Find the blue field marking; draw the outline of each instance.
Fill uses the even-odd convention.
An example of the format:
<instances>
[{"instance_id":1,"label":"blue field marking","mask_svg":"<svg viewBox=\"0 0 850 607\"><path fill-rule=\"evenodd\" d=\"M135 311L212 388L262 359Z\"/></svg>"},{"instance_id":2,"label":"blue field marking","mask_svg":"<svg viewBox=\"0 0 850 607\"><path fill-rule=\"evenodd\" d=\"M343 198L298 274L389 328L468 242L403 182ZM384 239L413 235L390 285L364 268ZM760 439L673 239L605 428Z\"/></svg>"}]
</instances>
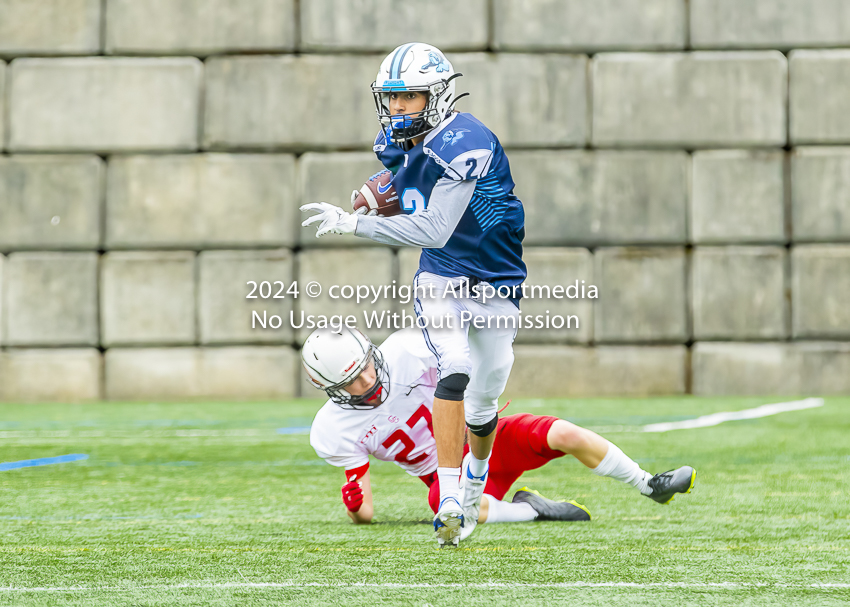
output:
<instances>
[{"instance_id":1,"label":"blue field marking","mask_svg":"<svg viewBox=\"0 0 850 607\"><path fill-rule=\"evenodd\" d=\"M48 465L72 462L77 461L86 460L90 457L86 454L68 454L59 456L46 458L41 458L0 463L0 471L5 471L22 468Z\"/></svg>"},{"instance_id":2,"label":"blue field marking","mask_svg":"<svg viewBox=\"0 0 850 607\"><path fill-rule=\"evenodd\" d=\"M310 426L298 426L296 427L286 427L278 428L277 431L278 434L290 435L303 434L310 434Z\"/></svg>"}]
</instances>

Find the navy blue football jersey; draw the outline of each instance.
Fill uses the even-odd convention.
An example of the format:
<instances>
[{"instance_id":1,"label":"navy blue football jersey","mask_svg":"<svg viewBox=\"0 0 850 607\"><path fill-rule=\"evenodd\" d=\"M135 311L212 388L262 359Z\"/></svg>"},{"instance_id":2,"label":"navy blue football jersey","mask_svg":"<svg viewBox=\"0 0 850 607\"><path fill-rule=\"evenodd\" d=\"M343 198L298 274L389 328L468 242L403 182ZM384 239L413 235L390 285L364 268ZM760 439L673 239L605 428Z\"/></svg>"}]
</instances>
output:
<instances>
[{"instance_id":1,"label":"navy blue football jersey","mask_svg":"<svg viewBox=\"0 0 850 607\"><path fill-rule=\"evenodd\" d=\"M476 179L476 187L466 210L445 246L441 248L423 248L420 260L420 270L447 277L469 276L488 282L496 287L520 285L528 275L522 257L522 241L524 237L524 213L521 201L513 194L514 186L508 160L496 136L470 113L455 113L428 134L423 142L406 151L390 141L388 132L379 132L373 148L378 158L394 175L392 181L404 213L411 214L426 208L433 188L441 178L457 181Z\"/></svg>"}]
</instances>

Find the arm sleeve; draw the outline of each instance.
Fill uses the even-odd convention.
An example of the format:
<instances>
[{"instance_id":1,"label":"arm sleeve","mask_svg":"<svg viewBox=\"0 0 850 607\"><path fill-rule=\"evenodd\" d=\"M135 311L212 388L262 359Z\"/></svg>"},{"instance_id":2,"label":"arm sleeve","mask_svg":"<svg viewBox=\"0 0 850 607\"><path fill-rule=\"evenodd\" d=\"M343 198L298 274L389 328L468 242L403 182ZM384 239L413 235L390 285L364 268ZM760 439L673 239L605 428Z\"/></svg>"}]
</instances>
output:
<instances>
[{"instance_id":1,"label":"arm sleeve","mask_svg":"<svg viewBox=\"0 0 850 607\"><path fill-rule=\"evenodd\" d=\"M346 467L345 472L346 480L348 481L353 478L356 480L362 480L362 478L366 473L369 469L369 462L361 466L354 468L350 468Z\"/></svg>"},{"instance_id":2,"label":"arm sleeve","mask_svg":"<svg viewBox=\"0 0 850 607\"><path fill-rule=\"evenodd\" d=\"M320 418L321 414L321 409L311 428L310 443L317 455L331 465L351 470L367 465L369 461L368 454L359 444L346 440L340 436L336 428Z\"/></svg>"},{"instance_id":3,"label":"arm sleeve","mask_svg":"<svg viewBox=\"0 0 850 607\"><path fill-rule=\"evenodd\" d=\"M476 180L454 181L445 177L440 179L434 187L429 200L428 208L410 215L400 215L392 217L358 216L358 220L355 235L388 245L417 246L427 248L442 248L448 241L464 213L475 190Z\"/></svg>"}]
</instances>

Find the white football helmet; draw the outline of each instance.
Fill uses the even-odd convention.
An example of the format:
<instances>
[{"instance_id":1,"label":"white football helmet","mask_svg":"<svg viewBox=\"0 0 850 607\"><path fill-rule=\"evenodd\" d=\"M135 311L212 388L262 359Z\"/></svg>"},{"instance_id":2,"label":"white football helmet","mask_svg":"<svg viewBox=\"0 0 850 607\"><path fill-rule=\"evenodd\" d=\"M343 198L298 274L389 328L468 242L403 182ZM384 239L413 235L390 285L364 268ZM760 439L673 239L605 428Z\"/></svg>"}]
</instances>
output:
<instances>
[{"instance_id":1,"label":"white football helmet","mask_svg":"<svg viewBox=\"0 0 850 607\"><path fill-rule=\"evenodd\" d=\"M301 351L302 363L312 384L317 388L324 390L333 401L342 408L351 409L372 409L383 403L389 392L389 378L387 368L379 350L367 337L357 330L342 326L339 330L329 329L317 329L307 339ZM354 381L367 367L371 360L374 364L376 375L375 384L363 394L354 396L342 389Z\"/></svg>"},{"instance_id":2,"label":"white football helmet","mask_svg":"<svg viewBox=\"0 0 850 607\"><path fill-rule=\"evenodd\" d=\"M401 143L428 132L437 126L453 109L455 103L467 93L456 97L454 80L463 74L455 72L451 64L439 49L432 45L421 43L407 43L398 47L383 60L372 88L378 118L384 130L390 129L390 136L393 142ZM389 107L389 97L391 93L400 91L420 91L428 94L428 101L424 110L418 113L392 116Z\"/></svg>"}]
</instances>

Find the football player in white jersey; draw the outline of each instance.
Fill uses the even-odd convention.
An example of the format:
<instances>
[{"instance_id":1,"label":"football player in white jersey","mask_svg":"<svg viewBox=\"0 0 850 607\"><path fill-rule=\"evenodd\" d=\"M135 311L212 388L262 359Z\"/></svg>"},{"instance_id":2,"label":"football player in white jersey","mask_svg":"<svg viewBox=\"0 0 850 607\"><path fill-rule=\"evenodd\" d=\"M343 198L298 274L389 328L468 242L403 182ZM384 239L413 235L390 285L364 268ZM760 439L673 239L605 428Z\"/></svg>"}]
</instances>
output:
<instances>
[{"instance_id":1,"label":"football player in white jersey","mask_svg":"<svg viewBox=\"0 0 850 607\"><path fill-rule=\"evenodd\" d=\"M342 499L350 518L356 523L371 523L374 514L369 469L369 455L384 461L393 461L411 475L419 477L429 488L429 504L436 513L439 503L436 445L432 430L431 404L437 383L437 359L427 347L420 331L404 330L393 333L378 349L359 331L342 326L340 330L318 329L308 337L302 350L302 362L311 382L331 397L318 412L311 427L310 441L317 454L330 464L344 469L346 481L342 487ZM653 477L614 445L593 432L558 418L521 413L499 419L479 521L488 523L545 520L579 521L591 519L587 508L575 502L555 502L525 488L517 492L510 503L501 500L523 472L538 468L569 453L598 475L611 477L629 484L659 503L669 503L677 493L690 492L697 472L688 465ZM473 528L462 528L461 538L466 537Z\"/></svg>"},{"instance_id":2,"label":"football player in white jersey","mask_svg":"<svg viewBox=\"0 0 850 607\"><path fill-rule=\"evenodd\" d=\"M422 247L419 270L413 279L417 294L414 311L428 326L422 328L428 346L438 360L438 376L432 405L440 483L440 505L433 524L439 545L457 544L462 526L467 533L476 526L498 422L498 400L506 385L514 358L512 347L526 267L521 257L524 234L524 208L515 191L507 155L496 135L471 114L454 110L458 98L455 81L461 75L438 48L421 42L400 45L385 58L371 87L381 128L372 147L378 158L393 174L392 183L399 197L402 214L385 217L352 214L325 202L305 204L300 210L317 212L301 225L318 224L317 237L328 233L349 234L390 245ZM469 295L475 287L497 289L502 296L489 299ZM462 321L465 314L487 321L483 329ZM472 455L463 460L464 421ZM502 326L495 319L514 322L510 327Z\"/></svg>"}]
</instances>

